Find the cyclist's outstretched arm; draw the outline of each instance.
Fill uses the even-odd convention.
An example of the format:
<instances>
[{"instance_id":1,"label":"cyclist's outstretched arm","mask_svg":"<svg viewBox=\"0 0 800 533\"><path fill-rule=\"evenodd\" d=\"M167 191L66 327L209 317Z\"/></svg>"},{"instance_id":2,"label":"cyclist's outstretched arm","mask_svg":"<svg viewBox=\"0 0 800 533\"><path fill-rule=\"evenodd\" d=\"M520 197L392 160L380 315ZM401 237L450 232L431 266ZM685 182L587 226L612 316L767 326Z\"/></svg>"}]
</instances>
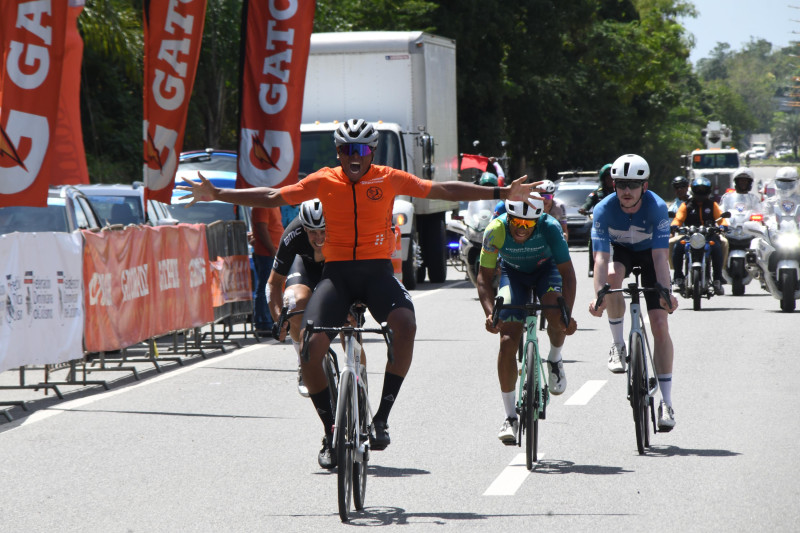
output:
<instances>
[{"instance_id":1,"label":"cyclist's outstretched arm","mask_svg":"<svg viewBox=\"0 0 800 533\"><path fill-rule=\"evenodd\" d=\"M190 192L186 196L180 197L179 201L191 199L186 208L200 201L212 201L216 200L241 205L256 207L276 207L287 205L280 193L280 189L264 187L243 189L217 188L198 171L199 182L185 178L183 179L191 185L187 186L179 185L177 189Z\"/></svg>"}]
</instances>

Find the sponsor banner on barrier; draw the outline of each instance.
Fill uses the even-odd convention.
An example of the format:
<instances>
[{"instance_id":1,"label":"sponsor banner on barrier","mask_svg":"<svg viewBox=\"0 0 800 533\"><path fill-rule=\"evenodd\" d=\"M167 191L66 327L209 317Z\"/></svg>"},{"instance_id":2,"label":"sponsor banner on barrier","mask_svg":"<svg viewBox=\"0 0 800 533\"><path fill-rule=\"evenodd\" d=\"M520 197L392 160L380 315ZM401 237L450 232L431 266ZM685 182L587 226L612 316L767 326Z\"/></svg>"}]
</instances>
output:
<instances>
[{"instance_id":1,"label":"sponsor banner on barrier","mask_svg":"<svg viewBox=\"0 0 800 533\"><path fill-rule=\"evenodd\" d=\"M297 0L278 2L266 0L245 0L242 30L243 45L240 122L237 188L256 186L278 187L298 180L300 143L300 126L306 71L316 2L304 2Z\"/></svg>"},{"instance_id":2,"label":"sponsor banner on barrier","mask_svg":"<svg viewBox=\"0 0 800 533\"><path fill-rule=\"evenodd\" d=\"M0 371L21 366L53 364L81 358L83 354L82 340L84 323L81 236L77 232L72 234L64 233L14 233L0 236L0 335Z\"/></svg>"},{"instance_id":3,"label":"sponsor banner on barrier","mask_svg":"<svg viewBox=\"0 0 800 533\"><path fill-rule=\"evenodd\" d=\"M86 312L85 341L87 351L92 352L120 349L171 331L200 326L213 321L205 232L204 225L181 224L177 226L150 227L146 226L130 226L121 231L85 232L84 265Z\"/></svg>"},{"instance_id":4,"label":"sponsor banner on barrier","mask_svg":"<svg viewBox=\"0 0 800 533\"><path fill-rule=\"evenodd\" d=\"M213 307L218 307L228 302L252 300L252 285L250 269L249 256L245 255L237 255L233 256L218 257L215 261L211 261L211 269L212 303Z\"/></svg>"},{"instance_id":5,"label":"sponsor banner on barrier","mask_svg":"<svg viewBox=\"0 0 800 533\"><path fill-rule=\"evenodd\" d=\"M157 1L145 0L143 4L144 48L144 105L143 138L144 160L143 171L147 197L169 204L171 200L173 185L179 154L182 149L189 103L195 78L203 32L206 7L206 0Z\"/></svg>"},{"instance_id":6,"label":"sponsor banner on barrier","mask_svg":"<svg viewBox=\"0 0 800 533\"><path fill-rule=\"evenodd\" d=\"M68 6L67 1L37 2L14 0L3 0L0 4L0 206L16 205L45 206L55 155L52 148L58 114Z\"/></svg>"}]
</instances>

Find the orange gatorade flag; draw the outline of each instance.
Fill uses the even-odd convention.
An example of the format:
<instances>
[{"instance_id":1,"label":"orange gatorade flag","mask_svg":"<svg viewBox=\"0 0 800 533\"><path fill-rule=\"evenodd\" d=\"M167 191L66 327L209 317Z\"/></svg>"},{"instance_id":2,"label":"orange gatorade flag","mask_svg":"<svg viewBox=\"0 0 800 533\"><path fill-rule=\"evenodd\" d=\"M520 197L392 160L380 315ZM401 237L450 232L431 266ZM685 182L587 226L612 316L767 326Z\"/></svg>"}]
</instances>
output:
<instances>
[{"instance_id":1,"label":"orange gatorade flag","mask_svg":"<svg viewBox=\"0 0 800 533\"><path fill-rule=\"evenodd\" d=\"M144 156L143 175L146 197L170 204L179 155L182 148L189 102L195 78L203 32L206 0L185 0L179 1L145 0L143 5L144 15L144 95L143 148Z\"/></svg>"},{"instance_id":2,"label":"orange gatorade flag","mask_svg":"<svg viewBox=\"0 0 800 533\"><path fill-rule=\"evenodd\" d=\"M300 126L305 78L316 2L289 0L281 2L266 0L245 0L243 8L242 40L243 44L239 143L237 188L256 186L278 187L297 181L300 143Z\"/></svg>"},{"instance_id":3,"label":"orange gatorade flag","mask_svg":"<svg viewBox=\"0 0 800 533\"><path fill-rule=\"evenodd\" d=\"M49 185L84 184L90 183L84 148L80 112L80 77L83 49L83 42L77 27L77 20L84 7L84 0L69 0L68 18L66 30L64 60L62 69L58 116L52 149L55 155Z\"/></svg>"},{"instance_id":4,"label":"orange gatorade flag","mask_svg":"<svg viewBox=\"0 0 800 533\"><path fill-rule=\"evenodd\" d=\"M0 138L0 207L11 205L45 206L55 154L52 147L57 121L66 29L68 21L68 5L67 1L37 2L18 0L1 0L0 5Z\"/></svg>"}]
</instances>

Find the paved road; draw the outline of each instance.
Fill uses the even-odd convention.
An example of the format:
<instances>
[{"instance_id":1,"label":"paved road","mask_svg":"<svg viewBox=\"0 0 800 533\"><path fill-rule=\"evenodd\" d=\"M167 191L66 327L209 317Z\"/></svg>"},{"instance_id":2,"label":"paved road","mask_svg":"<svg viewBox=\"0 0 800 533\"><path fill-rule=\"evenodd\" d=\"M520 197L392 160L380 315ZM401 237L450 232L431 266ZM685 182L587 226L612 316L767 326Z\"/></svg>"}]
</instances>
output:
<instances>
[{"instance_id":1,"label":"paved road","mask_svg":"<svg viewBox=\"0 0 800 533\"><path fill-rule=\"evenodd\" d=\"M402 531L503 531L548 529L552 531L795 531L800 520L800 464L797 452L800 423L794 410L800 403L798 388L797 314L780 314L778 302L751 283L744 297L723 296L706 301L697 313L685 299L670 321L677 351L673 392L678 426L672 433L654 435L649 453L638 456L623 378L605 370L609 336L606 319L591 318L586 309L592 293L585 249L572 249L578 275L577 333L568 339L564 353L569 384L565 394L554 399L540 430L541 463L529 474L520 464L520 448L502 446L495 437L503 418L495 367L497 338L484 331L475 289L452 271L448 283L413 292L418 319L416 359L391 418L392 446L371 456L366 510L352 519L355 526L403 526ZM322 429L309 401L298 396L295 386L295 356L291 347L270 342L248 346L104 392L100 387L82 398L54 403L12 423L0 424L0 469L4 503L0 529L5 532L62 531L133 532L218 531L328 531L344 529L336 513L335 476L315 464ZM369 343L371 397L377 404L384 360L379 343Z\"/></svg>"}]
</instances>

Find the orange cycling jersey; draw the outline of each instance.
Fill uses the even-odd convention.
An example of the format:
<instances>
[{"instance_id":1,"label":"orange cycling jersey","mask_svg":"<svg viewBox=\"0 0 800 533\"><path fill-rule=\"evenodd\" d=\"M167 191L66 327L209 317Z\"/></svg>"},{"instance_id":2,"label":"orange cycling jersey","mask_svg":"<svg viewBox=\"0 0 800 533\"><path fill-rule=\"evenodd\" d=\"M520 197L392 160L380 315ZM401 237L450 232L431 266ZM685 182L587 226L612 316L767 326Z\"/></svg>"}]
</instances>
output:
<instances>
[{"instance_id":1,"label":"orange cycling jersey","mask_svg":"<svg viewBox=\"0 0 800 533\"><path fill-rule=\"evenodd\" d=\"M425 197L430 193L432 182L423 180L409 173L385 166L372 165L365 175L355 184L345 175L341 167L331 168L327 167L309 175L297 183L281 188L279 193L288 204L298 204L306 200L317 198L321 201L326 222L326 240L322 250L326 261L340 261L378 259L389 259L395 249L395 240L392 228L392 214L394 198L398 195Z\"/></svg>"}]
</instances>

